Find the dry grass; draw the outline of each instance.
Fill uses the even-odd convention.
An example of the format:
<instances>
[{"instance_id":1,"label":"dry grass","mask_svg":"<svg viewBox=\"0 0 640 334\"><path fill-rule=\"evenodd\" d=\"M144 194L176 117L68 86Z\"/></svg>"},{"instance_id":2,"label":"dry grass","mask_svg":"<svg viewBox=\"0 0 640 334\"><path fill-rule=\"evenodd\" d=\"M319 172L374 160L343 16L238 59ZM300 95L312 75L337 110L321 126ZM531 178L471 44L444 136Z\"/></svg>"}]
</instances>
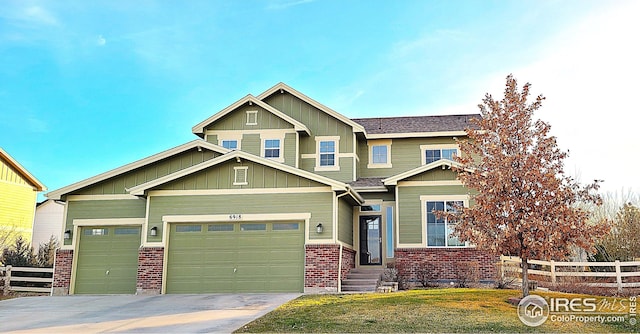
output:
<instances>
[{"instance_id":1,"label":"dry grass","mask_svg":"<svg viewBox=\"0 0 640 334\"><path fill-rule=\"evenodd\" d=\"M509 297L519 297L520 291L511 290L479 289L432 289L430 290L415 290L384 294L314 295L306 295L288 303L259 319L241 328L236 332L345 332L349 333L372 332L386 333L409 332L596 332L635 332L640 328L629 324L557 323L549 321L537 328L528 327L521 323L517 316L516 307L506 302ZM544 296L579 296L557 293L540 293Z\"/></svg>"}]
</instances>

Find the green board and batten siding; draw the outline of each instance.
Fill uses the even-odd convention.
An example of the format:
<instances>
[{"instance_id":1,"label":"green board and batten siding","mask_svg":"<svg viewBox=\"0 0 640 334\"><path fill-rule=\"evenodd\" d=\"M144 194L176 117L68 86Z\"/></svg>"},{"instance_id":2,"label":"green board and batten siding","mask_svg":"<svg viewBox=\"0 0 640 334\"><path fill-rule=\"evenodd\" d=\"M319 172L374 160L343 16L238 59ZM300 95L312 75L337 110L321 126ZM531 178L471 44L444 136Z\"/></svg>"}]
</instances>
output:
<instances>
[{"instance_id":1,"label":"green board and batten siding","mask_svg":"<svg viewBox=\"0 0 640 334\"><path fill-rule=\"evenodd\" d=\"M171 224L168 247L166 293L210 293L233 292L302 292L304 285L304 222L286 222L258 222L195 224Z\"/></svg>"},{"instance_id":2,"label":"green board and batten siding","mask_svg":"<svg viewBox=\"0 0 640 334\"><path fill-rule=\"evenodd\" d=\"M205 130L221 131L238 130L250 130L273 129L292 129L294 128L292 124L268 111L256 106L251 106L245 105L217 120L212 124L206 127ZM253 125L247 125L247 111L258 111L257 116L257 124Z\"/></svg>"},{"instance_id":3,"label":"green board and batten siding","mask_svg":"<svg viewBox=\"0 0 640 334\"><path fill-rule=\"evenodd\" d=\"M343 199L340 199L338 205L338 240L345 243L349 245L353 245L353 213L354 207Z\"/></svg>"},{"instance_id":4,"label":"green board and batten siding","mask_svg":"<svg viewBox=\"0 0 640 334\"><path fill-rule=\"evenodd\" d=\"M151 164L120 175L108 179L88 187L79 190L67 195L98 195L121 194L128 194L127 189L192 166L221 155L218 153L207 150L198 151L196 148L176 155Z\"/></svg>"},{"instance_id":5,"label":"green board and batten siding","mask_svg":"<svg viewBox=\"0 0 640 334\"><path fill-rule=\"evenodd\" d=\"M130 200L123 200L69 201L67 204L67 212L65 229L73 231L73 219L106 219L129 218L145 218L146 203L146 199L132 199ZM70 245L72 240L64 240L64 245Z\"/></svg>"},{"instance_id":6,"label":"green board and batten siding","mask_svg":"<svg viewBox=\"0 0 640 334\"><path fill-rule=\"evenodd\" d=\"M309 154L316 154L316 137L321 136L340 136L338 152L341 153L351 154L355 155L354 148L354 137L352 127L286 92L274 94L264 99L263 101L296 120L306 125L311 132L311 136L300 136L300 155ZM353 181L353 157L344 157L339 160L340 167L340 171L313 171L316 165L315 158L309 158L301 159L299 168L327 177L344 182L348 182Z\"/></svg>"},{"instance_id":7,"label":"green board and batten siding","mask_svg":"<svg viewBox=\"0 0 640 334\"><path fill-rule=\"evenodd\" d=\"M141 228L137 226L84 226L79 229L78 246L74 294L135 294L136 286L138 262L138 252L141 242Z\"/></svg>"}]
</instances>

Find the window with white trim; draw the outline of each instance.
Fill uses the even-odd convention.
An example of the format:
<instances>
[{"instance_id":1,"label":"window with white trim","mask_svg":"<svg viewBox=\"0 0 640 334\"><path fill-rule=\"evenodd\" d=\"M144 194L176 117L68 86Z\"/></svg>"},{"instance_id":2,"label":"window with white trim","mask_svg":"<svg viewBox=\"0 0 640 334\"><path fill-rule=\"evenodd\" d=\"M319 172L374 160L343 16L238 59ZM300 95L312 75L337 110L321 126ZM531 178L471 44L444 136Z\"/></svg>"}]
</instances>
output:
<instances>
[{"instance_id":1,"label":"window with white trim","mask_svg":"<svg viewBox=\"0 0 640 334\"><path fill-rule=\"evenodd\" d=\"M256 110L248 110L250 111L246 111L247 118L245 119L247 120L246 125L257 125L257 119L258 111Z\"/></svg>"},{"instance_id":2,"label":"window with white trim","mask_svg":"<svg viewBox=\"0 0 640 334\"><path fill-rule=\"evenodd\" d=\"M455 157L459 155L457 145L453 144L449 145L420 145L422 157L422 164L428 164L439 160L444 159L455 161Z\"/></svg>"},{"instance_id":3,"label":"window with white trim","mask_svg":"<svg viewBox=\"0 0 640 334\"><path fill-rule=\"evenodd\" d=\"M222 140L221 143L224 148L231 150L237 150L238 148L238 141L236 140Z\"/></svg>"},{"instance_id":4,"label":"window with white trim","mask_svg":"<svg viewBox=\"0 0 640 334\"><path fill-rule=\"evenodd\" d=\"M279 139L265 139L264 142L264 157L266 158L279 159L281 156L281 140Z\"/></svg>"},{"instance_id":5,"label":"window with white trim","mask_svg":"<svg viewBox=\"0 0 640 334\"><path fill-rule=\"evenodd\" d=\"M336 162L336 141L319 141L319 166L324 167L331 166L335 166Z\"/></svg>"},{"instance_id":6,"label":"window with white trim","mask_svg":"<svg viewBox=\"0 0 640 334\"><path fill-rule=\"evenodd\" d=\"M234 167L234 180L233 185L247 185L248 183L247 177L248 171L248 166L240 166L238 167Z\"/></svg>"},{"instance_id":7,"label":"window with white trim","mask_svg":"<svg viewBox=\"0 0 640 334\"><path fill-rule=\"evenodd\" d=\"M316 142L316 162L315 171L337 171L340 169L339 164L339 142L340 138L337 136L319 136L315 138Z\"/></svg>"},{"instance_id":8,"label":"window with white trim","mask_svg":"<svg viewBox=\"0 0 640 334\"><path fill-rule=\"evenodd\" d=\"M442 217L438 217L437 212L456 212L456 208L464 205L463 201L452 200L452 201L427 200L422 202L425 208L426 232L427 247L461 247L465 246L465 242L460 242L457 237L452 235L455 225L455 221Z\"/></svg>"},{"instance_id":9,"label":"window with white trim","mask_svg":"<svg viewBox=\"0 0 640 334\"><path fill-rule=\"evenodd\" d=\"M392 168L391 159L391 140L370 140L367 142L368 146L368 156L369 162L367 168Z\"/></svg>"}]
</instances>

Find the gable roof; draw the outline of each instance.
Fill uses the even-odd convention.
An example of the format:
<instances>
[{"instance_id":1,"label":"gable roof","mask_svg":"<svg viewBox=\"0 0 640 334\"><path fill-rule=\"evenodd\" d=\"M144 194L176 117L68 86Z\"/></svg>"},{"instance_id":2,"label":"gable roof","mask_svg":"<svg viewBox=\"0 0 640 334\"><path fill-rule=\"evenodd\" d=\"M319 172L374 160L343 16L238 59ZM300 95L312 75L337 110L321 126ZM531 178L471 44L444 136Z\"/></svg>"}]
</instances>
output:
<instances>
[{"instance_id":1,"label":"gable roof","mask_svg":"<svg viewBox=\"0 0 640 334\"><path fill-rule=\"evenodd\" d=\"M263 100L273 94L281 90L289 93L318 109L335 118L352 127L354 132L359 132L366 133L365 128L360 124L350 119L328 107L318 102L302 93L287 85L281 82L268 89L264 92L257 96L258 99Z\"/></svg>"},{"instance_id":2,"label":"gable roof","mask_svg":"<svg viewBox=\"0 0 640 334\"><path fill-rule=\"evenodd\" d=\"M278 117L293 125L295 130L307 133L309 136L310 132L309 129L304 124L285 114L250 94L248 95L203 121L199 123L192 128L192 132L202 138L204 134L204 128L225 116L242 106L248 103L253 103L266 110Z\"/></svg>"},{"instance_id":3,"label":"gable roof","mask_svg":"<svg viewBox=\"0 0 640 334\"><path fill-rule=\"evenodd\" d=\"M44 195L49 199L58 200L64 195L71 192L88 186L110 178L150 164L194 148L205 148L214 152L222 153L223 154L229 152L229 150L217 145L205 141L200 139L197 139L192 141L148 157L120 167L70 185L50 192Z\"/></svg>"},{"instance_id":4,"label":"gable roof","mask_svg":"<svg viewBox=\"0 0 640 334\"><path fill-rule=\"evenodd\" d=\"M352 119L357 123L362 125L366 130L367 138L388 138L398 134L406 134L412 136L425 136L428 132L432 136L457 135L462 135L467 134L463 131L467 128L477 128L470 120L474 118L478 119L481 118L481 114L464 114L462 115L446 115L424 116L394 117L364 118Z\"/></svg>"},{"instance_id":5,"label":"gable roof","mask_svg":"<svg viewBox=\"0 0 640 334\"><path fill-rule=\"evenodd\" d=\"M404 172L391 177L387 178L382 181L385 186L393 186L397 185L397 182L402 180L422 173L440 167L449 168L453 167L457 168L461 168L462 166L460 163L446 159L441 159L430 163Z\"/></svg>"},{"instance_id":6,"label":"gable roof","mask_svg":"<svg viewBox=\"0 0 640 334\"><path fill-rule=\"evenodd\" d=\"M5 161L5 163L12 167L19 174L37 191L42 191L47 190L46 186L42 183L30 173L29 174L28 170L21 165L3 149L0 146L0 158Z\"/></svg>"},{"instance_id":7,"label":"gable roof","mask_svg":"<svg viewBox=\"0 0 640 334\"><path fill-rule=\"evenodd\" d=\"M245 159L263 165L309 179L329 186L335 191L343 191L351 194L352 198L359 203L364 202L364 199L348 185L344 183L281 163L238 150L235 150L223 155L173 173L148 182L128 189L129 193L136 196L144 196L146 190L203 170L208 168L233 159Z\"/></svg>"}]
</instances>

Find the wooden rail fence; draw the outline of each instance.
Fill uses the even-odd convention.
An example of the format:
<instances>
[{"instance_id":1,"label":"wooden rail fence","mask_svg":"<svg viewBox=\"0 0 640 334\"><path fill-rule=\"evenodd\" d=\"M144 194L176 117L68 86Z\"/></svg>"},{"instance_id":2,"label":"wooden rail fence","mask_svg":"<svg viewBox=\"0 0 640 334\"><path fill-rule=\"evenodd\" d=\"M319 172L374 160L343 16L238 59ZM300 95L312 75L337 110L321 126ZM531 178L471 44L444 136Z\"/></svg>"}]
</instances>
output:
<instances>
[{"instance_id":1,"label":"wooden rail fence","mask_svg":"<svg viewBox=\"0 0 640 334\"><path fill-rule=\"evenodd\" d=\"M4 280L3 289L3 294L6 295L11 291L22 292L41 292L50 293L53 280L53 277L42 277L43 276L53 276L53 268L16 267L8 266L4 267L0 267L0 278ZM25 273L39 273L41 277L38 277L32 274L25 275Z\"/></svg>"},{"instance_id":2,"label":"wooden rail fence","mask_svg":"<svg viewBox=\"0 0 640 334\"><path fill-rule=\"evenodd\" d=\"M532 260L527 263L536 267L528 269L529 275L537 275L548 277L550 283L555 284L562 283L562 277L567 277L582 278L583 282L579 282L573 281L573 283L601 287L614 287L621 291L624 288L635 288L640 287L640 261L631 261L623 262L619 261L609 262L565 262ZM503 278L510 273L522 273L521 263L521 259L517 257L501 256L501 267ZM610 282L584 282L589 279L594 280L601 280ZM592 270L592 268L603 268L603 271L596 270ZM629 270L622 270L628 267L636 267ZM612 282L614 277L616 282Z\"/></svg>"}]
</instances>

